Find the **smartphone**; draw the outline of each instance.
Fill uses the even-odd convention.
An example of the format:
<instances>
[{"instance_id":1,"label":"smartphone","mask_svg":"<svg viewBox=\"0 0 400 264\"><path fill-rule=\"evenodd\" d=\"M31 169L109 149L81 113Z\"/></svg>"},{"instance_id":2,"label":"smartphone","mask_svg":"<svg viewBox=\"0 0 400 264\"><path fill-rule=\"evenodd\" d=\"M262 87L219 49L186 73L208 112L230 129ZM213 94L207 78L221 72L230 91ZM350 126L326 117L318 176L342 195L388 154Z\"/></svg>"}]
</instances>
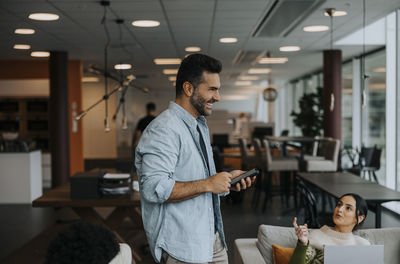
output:
<instances>
[{"instance_id":1,"label":"smartphone","mask_svg":"<svg viewBox=\"0 0 400 264\"><path fill-rule=\"evenodd\" d=\"M248 171L232 179L231 183L231 187L235 187L236 184L242 180L240 179L246 179L244 178L258 176L260 172L258 169L254 168L254 169Z\"/></svg>"}]
</instances>

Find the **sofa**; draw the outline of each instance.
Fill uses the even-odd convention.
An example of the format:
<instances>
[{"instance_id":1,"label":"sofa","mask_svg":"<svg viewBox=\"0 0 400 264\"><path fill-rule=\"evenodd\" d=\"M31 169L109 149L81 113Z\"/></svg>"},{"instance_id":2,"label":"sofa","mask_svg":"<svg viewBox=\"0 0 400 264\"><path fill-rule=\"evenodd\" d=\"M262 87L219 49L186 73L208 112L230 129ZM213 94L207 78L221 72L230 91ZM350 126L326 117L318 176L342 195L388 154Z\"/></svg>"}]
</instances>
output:
<instances>
[{"instance_id":1,"label":"sofa","mask_svg":"<svg viewBox=\"0 0 400 264\"><path fill-rule=\"evenodd\" d=\"M289 247L294 248L297 242L297 238L293 227L286 227L266 225L260 225L257 238L249 238L237 239L235 240L234 259L234 264L273 264L272 251L272 243L283 247ZM361 229L354 232L356 234L369 240L373 244L384 244L384 264L400 264L400 228L382 228L380 229Z\"/></svg>"}]
</instances>

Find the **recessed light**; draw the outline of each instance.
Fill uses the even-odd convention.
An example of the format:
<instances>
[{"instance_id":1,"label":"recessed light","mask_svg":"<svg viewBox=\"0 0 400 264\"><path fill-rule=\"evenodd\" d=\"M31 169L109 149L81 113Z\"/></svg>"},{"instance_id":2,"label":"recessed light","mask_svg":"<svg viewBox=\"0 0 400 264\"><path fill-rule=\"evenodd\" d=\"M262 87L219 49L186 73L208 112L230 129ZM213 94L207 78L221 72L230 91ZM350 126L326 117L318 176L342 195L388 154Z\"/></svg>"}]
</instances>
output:
<instances>
[{"instance_id":1,"label":"recessed light","mask_svg":"<svg viewBox=\"0 0 400 264\"><path fill-rule=\"evenodd\" d=\"M379 68L375 68L371 71L373 72L380 73L385 73L386 72L386 68L384 67L377 67Z\"/></svg>"},{"instance_id":2,"label":"recessed light","mask_svg":"<svg viewBox=\"0 0 400 264\"><path fill-rule=\"evenodd\" d=\"M132 68L132 65L130 64L116 64L115 66L114 64L114 69L119 70L127 70Z\"/></svg>"},{"instance_id":3,"label":"recessed light","mask_svg":"<svg viewBox=\"0 0 400 264\"><path fill-rule=\"evenodd\" d=\"M257 62L260 64L282 64L287 62L288 60L288 58L284 57L277 57L273 58L269 57L264 57L266 58L262 58Z\"/></svg>"},{"instance_id":4,"label":"recessed light","mask_svg":"<svg viewBox=\"0 0 400 264\"><path fill-rule=\"evenodd\" d=\"M35 32L35 30L33 29L27 29L21 28L19 29L15 29L14 33L17 34L22 34L27 35L36 33Z\"/></svg>"},{"instance_id":5,"label":"recessed light","mask_svg":"<svg viewBox=\"0 0 400 264\"><path fill-rule=\"evenodd\" d=\"M271 72L271 69L269 68L251 68L248 70L248 74L267 74Z\"/></svg>"},{"instance_id":6,"label":"recessed light","mask_svg":"<svg viewBox=\"0 0 400 264\"><path fill-rule=\"evenodd\" d=\"M34 57L48 57L50 56L50 52L44 51L33 51L35 52L31 52L31 56Z\"/></svg>"},{"instance_id":7,"label":"recessed light","mask_svg":"<svg viewBox=\"0 0 400 264\"><path fill-rule=\"evenodd\" d=\"M224 37L226 38L221 38L220 37L219 42L224 43L235 43L239 40L237 38L231 37Z\"/></svg>"},{"instance_id":8,"label":"recessed light","mask_svg":"<svg viewBox=\"0 0 400 264\"><path fill-rule=\"evenodd\" d=\"M181 63L181 59L177 58L157 58L153 60L156 65L172 65L179 64Z\"/></svg>"},{"instance_id":9,"label":"recessed light","mask_svg":"<svg viewBox=\"0 0 400 264\"><path fill-rule=\"evenodd\" d=\"M303 31L308 32L321 32L329 30L329 27L324 25L315 25L313 26L309 26L303 27Z\"/></svg>"},{"instance_id":10,"label":"recessed light","mask_svg":"<svg viewBox=\"0 0 400 264\"><path fill-rule=\"evenodd\" d=\"M136 20L132 22L132 25L136 27L158 27L160 24L160 22L155 20Z\"/></svg>"},{"instance_id":11,"label":"recessed light","mask_svg":"<svg viewBox=\"0 0 400 264\"><path fill-rule=\"evenodd\" d=\"M161 72L164 72L162 73L166 75L170 75L174 74L174 75L178 73L178 69L165 69Z\"/></svg>"},{"instance_id":12,"label":"recessed light","mask_svg":"<svg viewBox=\"0 0 400 264\"><path fill-rule=\"evenodd\" d=\"M334 11L333 15L334 17L345 16L347 15L347 12L345 11ZM324 12L325 17L326 16L330 16L329 15L327 12Z\"/></svg>"},{"instance_id":13,"label":"recessed light","mask_svg":"<svg viewBox=\"0 0 400 264\"><path fill-rule=\"evenodd\" d=\"M190 47L186 47L185 50L187 52L197 52L201 51L201 48L196 46L188 46Z\"/></svg>"},{"instance_id":14,"label":"recessed light","mask_svg":"<svg viewBox=\"0 0 400 264\"><path fill-rule=\"evenodd\" d=\"M259 78L259 76L252 76L242 75L244 76L239 76L238 79L240 80L247 81L258 80Z\"/></svg>"},{"instance_id":15,"label":"recessed light","mask_svg":"<svg viewBox=\"0 0 400 264\"><path fill-rule=\"evenodd\" d=\"M15 49L22 50L27 50L31 48L31 47L30 45L22 44L16 44L12 47Z\"/></svg>"},{"instance_id":16,"label":"recessed light","mask_svg":"<svg viewBox=\"0 0 400 264\"><path fill-rule=\"evenodd\" d=\"M170 80L168 81L176 81L176 76L171 76L167 78Z\"/></svg>"},{"instance_id":17,"label":"recessed light","mask_svg":"<svg viewBox=\"0 0 400 264\"><path fill-rule=\"evenodd\" d=\"M250 81L236 81L235 84L237 86L248 86L252 85L252 82Z\"/></svg>"},{"instance_id":18,"label":"recessed light","mask_svg":"<svg viewBox=\"0 0 400 264\"><path fill-rule=\"evenodd\" d=\"M33 13L28 16L29 19L41 21L54 21L59 19L59 16L57 14L47 13Z\"/></svg>"},{"instance_id":19,"label":"recessed light","mask_svg":"<svg viewBox=\"0 0 400 264\"><path fill-rule=\"evenodd\" d=\"M91 82L99 82L100 79L97 77L82 77L82 82L86 83Z\"/></svg>"},{"instance_id":20,"label":"recessed light","mask_svg":"<svg viewBox=\"0 0 400 264\"><path fill-rule=\"evenodd\" d=\"M279 48L280 51L285 52L290 52L299 51L300 49L300 47L298 46L283 46Z\"/></svg>"}]
</instances>

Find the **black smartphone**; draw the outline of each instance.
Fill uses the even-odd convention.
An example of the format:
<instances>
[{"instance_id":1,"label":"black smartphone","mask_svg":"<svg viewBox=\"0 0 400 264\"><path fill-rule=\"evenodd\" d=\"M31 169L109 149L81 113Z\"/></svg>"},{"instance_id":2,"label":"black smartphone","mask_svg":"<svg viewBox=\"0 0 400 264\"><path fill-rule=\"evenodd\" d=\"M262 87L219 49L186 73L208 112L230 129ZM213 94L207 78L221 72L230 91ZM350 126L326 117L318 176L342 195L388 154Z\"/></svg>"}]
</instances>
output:
<instances>
[{"instance_id":1,"label":"black smartphone","mask_svg":"<svg viewBox=\"0 0 400 264\"><path fill-rule=\"evenodd\" d=\"M236 184L242 180L240 179L246 179L244 178L258 176L260 172L258 169L254 168L254 169L248 171L232 179L231 183L231 187L235 187Z\"/></svg>"}]
</instances>

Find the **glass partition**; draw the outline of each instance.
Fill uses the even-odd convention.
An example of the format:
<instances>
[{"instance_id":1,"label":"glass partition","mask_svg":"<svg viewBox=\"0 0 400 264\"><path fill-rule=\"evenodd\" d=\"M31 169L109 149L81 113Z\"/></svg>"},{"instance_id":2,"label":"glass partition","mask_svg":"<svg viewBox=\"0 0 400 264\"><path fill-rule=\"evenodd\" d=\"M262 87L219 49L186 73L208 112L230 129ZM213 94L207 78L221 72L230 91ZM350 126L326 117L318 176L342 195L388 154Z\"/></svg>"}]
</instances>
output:
<instances>
[{"instance_id":1,"label":"glass partition","mask_svg":"<svg viewBox=\"0 0 400 264\"><path fill-rule=\"evenodd\" d=\"M352 62L343 65L342 70L342 123L342 148L352 148L352 103L353 97L352 99L353 94L352 83L353 79L352 70Z\"/></svg>"}]
</instances>

